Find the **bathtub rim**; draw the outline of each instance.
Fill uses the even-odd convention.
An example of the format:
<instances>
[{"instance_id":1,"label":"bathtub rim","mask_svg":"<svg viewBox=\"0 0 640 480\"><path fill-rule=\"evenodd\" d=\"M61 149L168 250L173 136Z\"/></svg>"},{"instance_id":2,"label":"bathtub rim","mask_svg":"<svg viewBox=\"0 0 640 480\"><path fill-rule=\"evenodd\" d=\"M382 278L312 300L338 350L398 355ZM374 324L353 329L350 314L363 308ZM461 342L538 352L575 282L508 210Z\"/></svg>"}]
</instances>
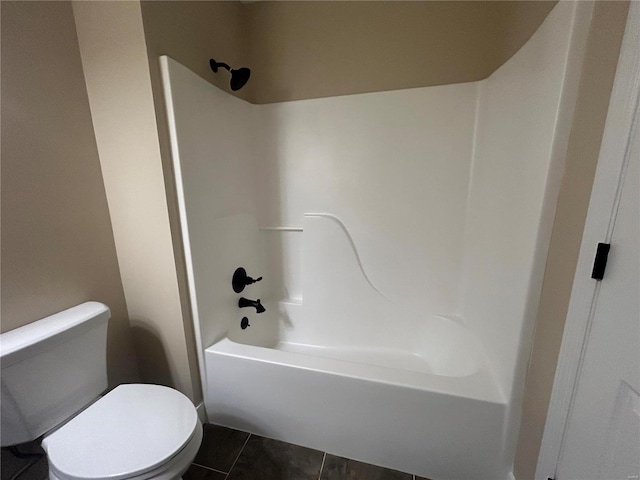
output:
<instances>
[{"instance_id":1,"label":"bathtub rim","mask_svg":"<svg viewBox=\"0 0 640 480\"><path fill-rule=\"evenodd\" d=\"M342 360L322 357L235 342L226 336L205 349L205 355L222 355L228 357L233 357L247 361L255 361L332 375L394 386L419 390L495 404L506 405L507 401L494 375L486 362L482 363L476 372L470 375L461 377L450 377L374 365L369 365Z\"/></svg>"}]
</instances>

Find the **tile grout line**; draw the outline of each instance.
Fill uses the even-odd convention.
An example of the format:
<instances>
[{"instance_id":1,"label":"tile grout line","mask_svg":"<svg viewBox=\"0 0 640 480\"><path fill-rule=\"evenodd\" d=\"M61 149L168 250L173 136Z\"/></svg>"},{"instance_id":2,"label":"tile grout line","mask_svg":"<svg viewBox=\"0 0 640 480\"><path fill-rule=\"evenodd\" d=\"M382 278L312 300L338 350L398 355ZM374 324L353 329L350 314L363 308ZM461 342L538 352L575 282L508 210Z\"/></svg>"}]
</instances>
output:
<instances>
[{"instance_id":1,"label":"tile grout line","mask_svg":"<svg viewBox=\"0 0 640 480\"><path fill-rule=\"evenodd\" d=\"M210 467L193 462L191 464L220 474L225 475L225 480L227 480L232 472L236 464L253 434L246 432L248 435L235 459L227 473L221 470ZM319 473L318 480L321 480L324 467L326 460L327 452L323 452L323 457L320 468ZM411 480L417 480L416 474L408 474L411 476ZM294 445L293 443L288 445Z\"/></svg>"},{"instance_id":2,"label":"tile grout line","mask_svg":"<svg viewBox=\"0 0 640 480\"><path fill-rule=\"evenodd\" d=\"M327 453L325 452L324 451L323 458L321 465L321 468L320 468L318 480L321 480L323 468L325 463Z\"/></svg>"},{"instance_id":3,"label":"tile grout line","mask_svg":"<svg viewBox=\"0 0 640 480\"><path fill-rule=\"evenodd\" d=\"M237 456L227 474L226 475L225 480L227 480L234 467L243 451L245 447L252 435L250 432L249 435L245 441Z\"/></svg>"},{"instance_id":4,"label":"tile grout line","mask_svg":"<svg viewBox=\"0 0 640 480\"><path fill-rule=\"evenodd\" d=\"M220 470L193 462L192 461L192 465L207 469L207 470L211 470L218 473L226 475L229 473Z\"/></svg>"}]
</instances>

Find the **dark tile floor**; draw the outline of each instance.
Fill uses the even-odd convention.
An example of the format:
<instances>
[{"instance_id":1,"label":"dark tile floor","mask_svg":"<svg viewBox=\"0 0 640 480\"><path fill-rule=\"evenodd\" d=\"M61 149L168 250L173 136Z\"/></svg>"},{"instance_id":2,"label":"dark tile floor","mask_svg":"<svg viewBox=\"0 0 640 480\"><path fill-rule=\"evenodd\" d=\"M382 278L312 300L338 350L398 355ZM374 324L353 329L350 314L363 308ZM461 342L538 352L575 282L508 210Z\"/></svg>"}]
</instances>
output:
<instances>
[{"instance_id":1,"label":"dark tile floor","mask_svg":"<svg viewBox=\"0 0 640 480\"><path fill-rule=\"evenodd\" d=\"M409 474L384 468L336 456L323 452L207 423L204 427L204 436L201 448L191 467L183 476L184 480L429 480Z\"/></svg>"},{"instance_id":2,"label":"dark tile floor","mask_svg":"<svg viewBox=\"0 0 640 480\"><path fill-rule=\"evenodd\" d=\"M183 476L183 480L429 480L409 474L384 468L336 456L323 452L287 443L212 424L205 424L204 429L204 438L200 449L190 468ZM41 455L17 457L6 448L2 448L1 467L1 480L44 480L48 478L48 465L42 449L36 444L21 446L21 453Z\"/></svg>"},{"instance_id":3,"label":"dark tile floor","mask_svg":"<svg viewBox=\"0 0 640 480\"><path fill-rule=\"evenodd\" d=\"M0 459L0 476L1 480L10 480L15 477L18 480L43 480L48 479L48 463L44 451L36 442L22 445L16 454L11 452L9 448L2 448Z\"/></svg>"}]
</instances>

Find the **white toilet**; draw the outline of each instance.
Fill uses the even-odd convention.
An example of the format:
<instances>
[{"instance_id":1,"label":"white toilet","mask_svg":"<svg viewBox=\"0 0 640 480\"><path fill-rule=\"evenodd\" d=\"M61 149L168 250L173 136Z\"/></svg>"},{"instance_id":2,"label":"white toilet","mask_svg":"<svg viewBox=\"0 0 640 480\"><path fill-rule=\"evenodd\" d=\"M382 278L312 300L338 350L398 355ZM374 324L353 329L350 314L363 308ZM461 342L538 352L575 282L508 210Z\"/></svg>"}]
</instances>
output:
<instances>
[{"instance_id":1,"label":"white toilet","mask_svg":"<svg viewBox=\"0 0 640 480\"><path fill-rule=\"evenodd\" d=\"M140 384L121 385L100 398L107 387L106 352L106 334L110 312L107 306L96 302L88 302L0 335L1 383L1 447L10 446L37 439L44 435L42 445L47 454L51 479L68 480L177 479L185 472L196 455L202 439L202 426L192 402L180 392L164 386Z\"/></svg>"}]
</instances>

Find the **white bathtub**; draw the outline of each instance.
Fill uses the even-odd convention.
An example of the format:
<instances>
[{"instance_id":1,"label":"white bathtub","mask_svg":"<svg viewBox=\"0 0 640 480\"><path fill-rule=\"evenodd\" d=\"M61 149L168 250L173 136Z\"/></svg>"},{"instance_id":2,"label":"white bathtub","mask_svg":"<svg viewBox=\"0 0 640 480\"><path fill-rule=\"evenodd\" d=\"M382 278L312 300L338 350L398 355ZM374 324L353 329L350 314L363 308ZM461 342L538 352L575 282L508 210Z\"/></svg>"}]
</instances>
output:
<instances>
[{"instance_id":1,"label":"white bathtub","mask_svg":"<svg viewBox=\"0 0 640 480\"><path fill-rule=\"evenodd\" d=\"M335 454L424 476L437 480L485 479L496 480L507 478L507 471L500 465L506 404L482 352L468 330L454 320L435 315L422 317L413 336L423 348L411 350L375 347L369 341L349 346L341 342L323 345L298 342L304 329L294 328L302 320L295 315L300 306L289 304L267 305L268 316L254 318L249 329L232 328L229 335L205 350L207 379L206 410L210 421ZM274 315L281 317L277 336L265 326L274 324Z\"/></svg>"},{"instance_id":2,"label":"white bathtub","mask_svg":"<svg viewBox=\"0 0 640 480\"><path fill-rule=\"evenodd\" d=\"M460 319L418 311L384 296L369 279L349 232L338 218L325 214L308 214L304 218L302 263L304 302L265 302L266 312L258 315L249 309L237 310L237 298L232 296L226 332L205 349L205 403L209 421L438 480L486 479L501 480L508 477L502 459L506 403L481 345ZM251 325L247 330L240 329L240 317L248 315ZM258 288L249 287L244 295L259 295Z\"/></svg>"}]
</instances>

